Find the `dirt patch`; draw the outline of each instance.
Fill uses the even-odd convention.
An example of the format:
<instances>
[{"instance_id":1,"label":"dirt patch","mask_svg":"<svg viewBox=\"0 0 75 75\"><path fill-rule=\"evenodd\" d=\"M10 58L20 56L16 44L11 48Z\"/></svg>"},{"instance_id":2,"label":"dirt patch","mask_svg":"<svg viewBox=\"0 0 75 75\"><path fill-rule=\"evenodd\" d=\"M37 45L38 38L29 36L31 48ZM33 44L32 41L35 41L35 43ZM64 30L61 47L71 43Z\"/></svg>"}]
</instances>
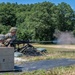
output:
<instances>
[{"instance_id":1,"label":"dirt patch","mask_svg":"<svg viewBox=\"0 0 75 75\"><path fill-rule=\"evenodd\" d=\"M64 48L71 49L75 49L75 45L32 45L35 47L47 47L58 48Z\"/></svg>"}]
</instances>

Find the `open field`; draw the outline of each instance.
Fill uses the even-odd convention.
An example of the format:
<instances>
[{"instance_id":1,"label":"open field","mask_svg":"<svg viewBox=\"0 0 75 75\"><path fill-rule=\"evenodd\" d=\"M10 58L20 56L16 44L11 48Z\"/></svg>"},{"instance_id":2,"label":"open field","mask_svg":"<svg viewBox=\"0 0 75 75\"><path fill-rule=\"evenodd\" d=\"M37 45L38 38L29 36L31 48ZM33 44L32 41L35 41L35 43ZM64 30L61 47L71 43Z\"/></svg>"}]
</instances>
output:
<instances>
[{"instance_id":1,"label":"open field","mask_svg":"<svg viewBox=\"0 0 75 75\"><path fill-rule=\"evenodd\" d=\"M21 57L28 61L36 61L43 60L48 59L46 60L53 59L57 59L64 58L75 59L75 45L42 45L34 44L35 48L36 47L46 48L47 52L48 53L45 53L41 56L25 56ZM45 71L47 70L39 70L28 72L22 72L17 74L16 72L16 74L12 73L5 73L0 75L75 75L75 65L70 65L72 66L62 67L64 66L60 67L54 68L50 70Z\"/></svg>"},{"instance_id":2,"label":"open field","mask_svg":"<svg viewBox=\"0 0 75 75\"><path fill-rule=\"evenodd\" d=\"M27 56L29 57L24 56L23 58L24 58L28 61L35 61L40 60L51 59L55 59L64 58L68 58L75 59L75 45L36 45L38 44L32 46L39 48L37 47L44 48L47 50L47 53L45 53L41 56Z\"/></svg>"}]
</instances>

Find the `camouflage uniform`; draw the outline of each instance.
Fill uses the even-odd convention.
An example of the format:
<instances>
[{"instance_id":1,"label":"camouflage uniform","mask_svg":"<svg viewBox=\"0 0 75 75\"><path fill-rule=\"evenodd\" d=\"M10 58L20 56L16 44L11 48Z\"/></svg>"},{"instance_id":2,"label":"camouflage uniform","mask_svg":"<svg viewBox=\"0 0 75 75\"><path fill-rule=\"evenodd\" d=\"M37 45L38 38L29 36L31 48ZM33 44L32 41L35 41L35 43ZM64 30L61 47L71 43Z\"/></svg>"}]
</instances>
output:
<instances>
[{"instance_id":1,"label":"camouflage uniform","mask_svg":"<svg viewBox=\"0 0 75 75\"><path fill-rule=\"evenodd\" d=\"M4 47L6 45L2 44L4 43L5 36L2 34L0 34L0 47Z\"/></svg>"},{"instance_id":2,"label":"camouflage uniform","mask_svg":"<svg viewBox=\"0 0 75 75\"><path fill-rule=\"evenodd\" d=\"M13 27L9 30L9 33L8 33L5 36L6 43L5 44L9 43L10 41L13 41L16 40L17 36L16 35L17 28L16 27ZM14 36L13 33L14 33ZM15 33L14 32L15 32Z\"/></svg>"},{"instance_id":3,"label":"camouflage uniform","mask_svg":"<svg viewBox=\"0 0 75 75\"><path fill-rule=\"evenodd\" d=\"M7 33L5 36L5 39L14 40L16 40L16 35L12 35L11 33Z\"/></svg>"}]
</instances>

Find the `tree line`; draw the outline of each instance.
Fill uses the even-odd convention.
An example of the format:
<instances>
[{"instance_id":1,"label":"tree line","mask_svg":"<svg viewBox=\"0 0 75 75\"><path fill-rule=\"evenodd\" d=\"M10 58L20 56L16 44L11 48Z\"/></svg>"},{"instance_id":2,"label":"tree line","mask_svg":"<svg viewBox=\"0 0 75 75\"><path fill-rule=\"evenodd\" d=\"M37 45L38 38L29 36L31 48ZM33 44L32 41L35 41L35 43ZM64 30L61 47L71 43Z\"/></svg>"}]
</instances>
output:
<instances>
[{"instance_id":1,"label":"tree line","mask_svg":"<svg viewBox=\"0 0 75 75\"><path fill-rule=\"evenodd\" d=\"M55 5L54 3L48 2L44 1L46 2L31 4L25 4L9 3L10 2L4 3L5 2L1 3L0 4L0 34L5 34L9 31L10 27L16 26L18 28L17 33L18 40L19 39L24 39L24 40L28 39L32 40L47 41L53 40L56 38L53 35L55 31L55 29L65 32L66 30L68 31L72 31L75 35L75 12L71 7L70 5L64 2L59 3L61 4Z\"/></svg>"}]
</instances>

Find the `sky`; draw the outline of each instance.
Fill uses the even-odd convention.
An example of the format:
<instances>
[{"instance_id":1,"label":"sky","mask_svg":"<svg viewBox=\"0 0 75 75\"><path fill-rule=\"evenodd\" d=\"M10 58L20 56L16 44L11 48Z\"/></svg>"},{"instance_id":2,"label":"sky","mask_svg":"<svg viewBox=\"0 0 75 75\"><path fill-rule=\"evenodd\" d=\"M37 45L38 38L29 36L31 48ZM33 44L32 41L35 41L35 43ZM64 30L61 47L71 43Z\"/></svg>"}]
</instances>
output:
<instances>
[{"instance_id":1,"label":"sky","mask_svg":"<svg viewBox=\"0 0 75 75\"><path fill-rule=\"evenodd\" d=\"M59 3L64 2L70 5L73 10L75 10L75 0L0 0L0 3L5 2L5 3L9 2L12 3L16 3L17 2L19 4L32 4L40 2L48 1L53 3L57 5Z\"/></svg>"}]
</instances>

